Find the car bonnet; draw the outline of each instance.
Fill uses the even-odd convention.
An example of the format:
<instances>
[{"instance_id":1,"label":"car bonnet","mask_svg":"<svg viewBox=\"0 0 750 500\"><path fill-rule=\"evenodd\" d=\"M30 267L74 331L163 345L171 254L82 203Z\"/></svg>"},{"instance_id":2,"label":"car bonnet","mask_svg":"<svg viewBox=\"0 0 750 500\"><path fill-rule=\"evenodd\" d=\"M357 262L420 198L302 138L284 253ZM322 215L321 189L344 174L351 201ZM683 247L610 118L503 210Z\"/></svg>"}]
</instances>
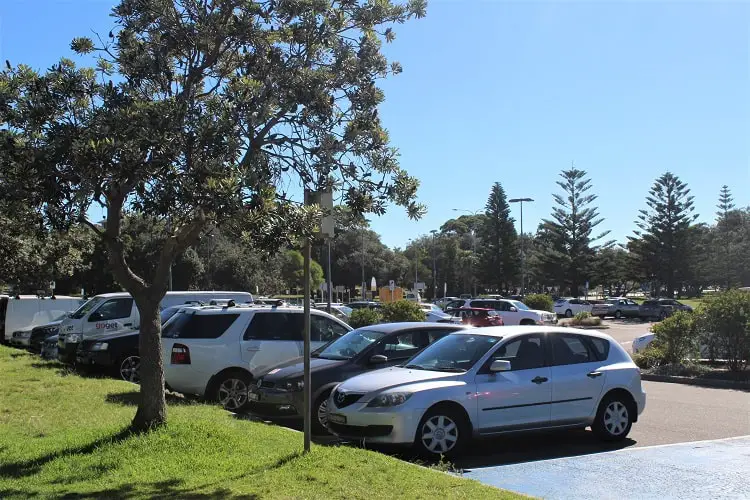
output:
<instances>
[{"instance_id":1,"label":"car bonnet","mask_svg":"<svg viewBox=\"0 0 750 500\"><path fill-rule=\"evenodd\" d=\"M362 393L367 393L420 382L449 379L464 375L464 373L430 371L417 369L410 369L399 367L390 367L359 375L348 380L338 386L338 390Z\"/></svg>"}]
</instances>

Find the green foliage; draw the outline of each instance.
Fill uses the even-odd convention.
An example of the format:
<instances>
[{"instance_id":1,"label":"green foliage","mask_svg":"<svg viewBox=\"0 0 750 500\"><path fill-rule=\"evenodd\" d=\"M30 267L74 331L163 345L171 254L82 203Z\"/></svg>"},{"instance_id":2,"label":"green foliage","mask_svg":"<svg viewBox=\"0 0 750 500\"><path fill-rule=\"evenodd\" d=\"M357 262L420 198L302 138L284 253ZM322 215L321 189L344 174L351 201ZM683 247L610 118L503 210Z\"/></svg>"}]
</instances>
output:
<instances>
[{"instance_id":1,"label":"green foliage","mask_svg":"<svg viewBox=\"0 0 750 500\"><path fill-rule=\"evenodd\" d=\"M642 369L651 369L663 365L665 361L665 354L663 346L656 345L652 342L645 348L639 352L632 355L632 358L635 364Z\"/></svg>"},{"instance_id":2,"label":"green foliage","mask_svg":"<svg viewBox=\"0 0 750 500\"><path fill-rule=\"evenodd\" d=\"M405 300L402 300L384 304L381 309L382 321L386 323L401 322L420 322L425 321L426 315L418 303Z\"/></svg>"},{"instance_id":3,"label":"green foliage","mask_svg":"<svg viewBox=\"0 0 750 500\"><path fill-rule=\"evenodd\" d=\"M281 270L282 277L287 286L291 289L301 290L304 286L304 257L298 250L287 250L284 254ZM317 262L311 259L310 266L310 272L311 290L315 291L324 281L324 276L322 268Z\"/></svg>"},{"instance_id":4,"label":"green foliage","mask_svg":"<svg viewBox=\"0 0 750 500\"><path fill-rule=\"evenodd\" d=\"M686 183L670 172L666 172L655 181L646 200L648 209L641 210L636 223L638 229L630 240L638 242L632 248L639 257L641 267L645 275L655 277L657 281L665 287L667 296L671 296L689 268L693 248L690 244L691 226L698 216L694 212L694 202Z\"/></svg>"},{"instance_id":5,"label":"green foliage","mask_svg":"<svg viewBox=\"0 0 750 500\"><path fill-rule=\"evenodd\" d=\"M592 317L591 313L586 311L582 311L577 313L574 317L575 321L580 322L587 319Z\"/></svg>"},{"instance_id":6,"label":"green foliage","mask_svg":"<svg viewBox=\"0 0 750 500\"><path fill-rule=\"evenodd\" d=\"M678 364L687 359L697 357L699 350L699 334L695 313L684 311L677 311L669 317L660 322L653 325L652 330L655 335L652 344L661 347L664 362Z\"/></svg>"},{"instance_id":7,"label":"green foliage","mask_svg":"<svg viewBox=\"0 0 750 500\"><path fill-rule=\"evenodd\" d=\"M532 309L547 311L552 312L553 310L554 304L551 296L547 294L531 294L524 297L523 303Z\"/></svg>"},{"instance_id":8,"label":"green foliage","mask_svg":"<svg viewBox=\"0 0 750 500\"><path fill-rule=\"evenodd\" d=\"M561 323L562 324L570 326L599 326L601 323L601 318L597 317L593 317L590 313L584 311L577 313L574 317L562 320Z\"/></svg>"},{"instance_id":9,"label":"green foliage","mask_svg":"<svg viewBox=\"0 0 750 500\"><path fill-rule=\"evenodd\" d=\"M488 288L500 293L509 290L516 281L520 268L520 255L514 223L514 219L510 215L510 207L504 190L500 182L495 182L492 187L485 206L485 216L479 229L479 235L482 241L480 262L481 266L481 281Z\"/></svg>"},{"instance_id":10,"label":"green foliage","mask_svg":"<svg viewBox=\"0 0 750 500\"><path fill-rule=\"evenodd\" d=\"M733 371L739 371L746 367L750 359L750 291L733 290L717 294L705 302L701 310L702 316L700 326L703 341L708 347L712 357L721 357L727 359L729 368Z\"/></svg>"},{"instance_id":11,"label":"green foliage","mask_svg":"<svg viewBox=\"0 0 750 500\"><path fill-rule=\"evenodd\" d=\"M349 317L348 324L353 328L358 328L375 324L381 323L383 319L381 313L377 310L368 308L354 309Z\"/></svg>"},{"instance_id":12,"label":"green foliage","mask_svg":"<svg viewBox=\"0 0 750 500\"><path fill-rule=\"evenodd\" d=\"M555 204L550 219L543 220L543 226L547 234L546 244L542 248L541 258L548 264L548 270L554 272L553 276L562 284L570 285L571 295L578 295L581 287L591 273L591 267L594 256L599 247L593 243L608 235L609 231L605 231L597 235L592 235L593 231L604 219L599 217L598 209L591 205L597 200L597 195L588 193L592 186L586 172L575 168L561 171L561 180L556 183L563 190L563 194L552 194ZM610 246L613 242L607 242L603 246Z\"/></svg>"}]
</instances>

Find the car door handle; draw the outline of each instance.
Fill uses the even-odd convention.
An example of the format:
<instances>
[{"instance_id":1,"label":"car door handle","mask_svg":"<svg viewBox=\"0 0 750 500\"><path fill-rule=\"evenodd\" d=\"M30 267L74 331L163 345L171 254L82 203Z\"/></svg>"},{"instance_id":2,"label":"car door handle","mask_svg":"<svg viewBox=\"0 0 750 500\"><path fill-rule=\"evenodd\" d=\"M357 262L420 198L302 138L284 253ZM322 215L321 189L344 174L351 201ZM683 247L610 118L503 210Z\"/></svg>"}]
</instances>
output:
<instances>
[{"instance_id":1,"label":"car door handle","mask_svg":"<svg viewBox=\"0 0 750 500\"><path fill-rule=\"evenodd\" d=\"M592 371L587 374L587 376L593 379L594 378L596 378L602 375L604 373L597 371Z\"/></svg>"},{"instance_id":2,"label":"car door handle","mask_svg":"<svg viewBox=\"0 0 750 500\"><path fill-rule=\"evenodd\" d=\"M129 326L127 327L134 325L131 323L124 323L123 326Z\"/></svg>"},{"instance_id":3,"label":"car door handle","mask_svg":"<svg viewBox=\"0 0 750 500\"><path fill-rule=\"evenodd\" d=\"M531 381L536 384L540 384L548 381L548 379L549 378L545 377L538 376L531 380Z\"/></svg>"}]
</instances>

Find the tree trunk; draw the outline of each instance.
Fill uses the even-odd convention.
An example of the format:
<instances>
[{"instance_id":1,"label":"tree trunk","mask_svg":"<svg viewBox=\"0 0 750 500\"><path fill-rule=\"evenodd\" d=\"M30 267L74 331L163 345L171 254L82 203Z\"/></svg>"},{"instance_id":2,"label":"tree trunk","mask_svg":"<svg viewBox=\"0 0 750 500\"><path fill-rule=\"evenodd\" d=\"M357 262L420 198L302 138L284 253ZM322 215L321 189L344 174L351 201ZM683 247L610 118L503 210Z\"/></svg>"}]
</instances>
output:
<instances>
[{"instance_id":1,"label":"tree trunk","mask_svg":"<svg viewBox=\"0 0 750 500\"><path fill-rule=\"evenodd\" d=\"M161 342L161 326L159 309L160 297L146 295L135 298L140 314L139 350L140 356L140 396L141 400L136 414L132 422L132 429L140 431L152 429L166 423L167 411L164 390L163 364Z\"/></svg>"}]
</instances>

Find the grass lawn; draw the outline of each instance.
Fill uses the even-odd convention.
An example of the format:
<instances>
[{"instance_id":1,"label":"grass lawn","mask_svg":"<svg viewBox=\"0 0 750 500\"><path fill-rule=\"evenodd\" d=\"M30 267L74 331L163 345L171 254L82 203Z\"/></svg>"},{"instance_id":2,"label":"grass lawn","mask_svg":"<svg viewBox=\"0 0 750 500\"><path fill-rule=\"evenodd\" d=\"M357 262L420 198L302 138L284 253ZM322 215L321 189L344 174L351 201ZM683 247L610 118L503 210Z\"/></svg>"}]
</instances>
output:
<instances>
[{"instance_id":1,"label":"grass lawn","mask_svg":"<svg viewBox=\"0 0 750 500\"><path fill-rule=\"evenodd\" d=\"M301 456L302 435L283 428L239 419L217 407L196 403L170 404L168 427L149 433L134 436L124 432L135 411L137 388L126 382L102 378L85 378L65 371L62 366L0 345L0 498L58 497L85 498L189 497L198 498L523 498L516 495L434 470L425 469L376 452L344 446L314 446L310 454Z\"/></svg>"}]
</instances>

